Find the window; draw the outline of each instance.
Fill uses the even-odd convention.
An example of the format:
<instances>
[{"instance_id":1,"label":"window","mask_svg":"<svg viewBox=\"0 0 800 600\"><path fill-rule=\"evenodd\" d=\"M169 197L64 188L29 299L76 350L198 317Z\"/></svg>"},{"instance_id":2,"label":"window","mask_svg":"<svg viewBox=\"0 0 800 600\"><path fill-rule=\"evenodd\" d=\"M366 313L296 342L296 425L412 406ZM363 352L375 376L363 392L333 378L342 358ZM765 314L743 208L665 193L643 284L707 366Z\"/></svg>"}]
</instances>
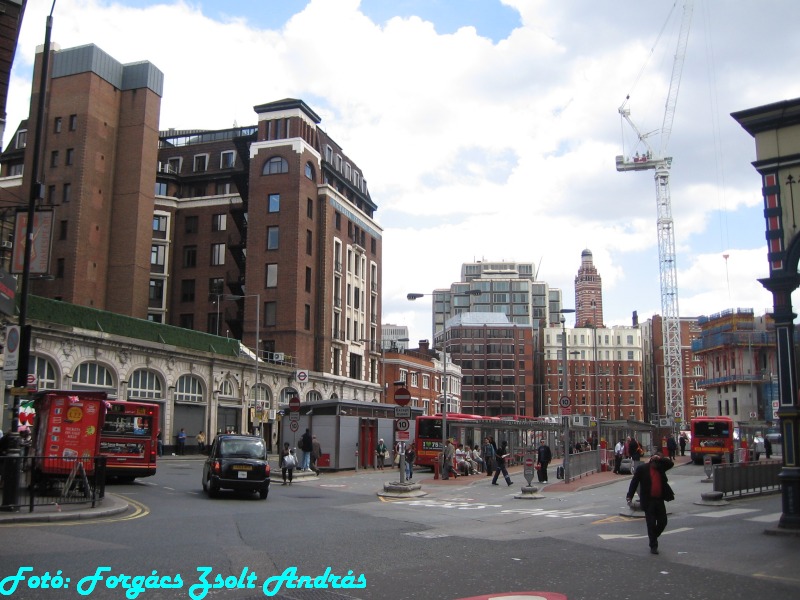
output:
<instances>
[{"instance_id":1,"label":"window","mask_svg":"<svg viewBox=\"0 0 800 600\"><path fill-rule=\"evenodd\" d=\"M219 296L223 295L224 291L224 282L223 278L210 278L209 281L209 294L212 295Z\"/></svg>"},{"instance_id":2,"label":"window","mask_svg":"<svg viewBox=\"0 0 800 600\"><path fill-rule=\"evenodd\" d=\"M77 128L77 116L76 114L72 114L69 118L69 130L74 132Z\"/></svg>"},{"instance_id":3,"label":"window","mask_svg":"<svg viewBox=\"0 0 800 600\"><path fill-rule=\"evenodd\" d=\"M288 173L288 163L283 157L273 157L267 161L264 165L262 173L264 175L271 175L284 173Z\"/></svg>"},{"instance_id":4,"label":"window","mask_svg":"<svg viewBox=\"0 0 800 600\"><path fill-rule=\"evenodd\" d=\"M167 165L167 172L175 174L179 174L181 170L182 160L181 158L169 158Z\"/></svg>"},{"instance_id":5,"label":"window","mask_svg":"<svg viewBox=\"0 0 800 600\"><path fill-rule=\"evenodd\" d=\"M265 302L264 309L264 324L267 326L276 326L277 303L273 301L269 302Z\"/></svg>"},{"instance_id":6,"label":"window","mask_svg":"<svg viewBox=\"0 0 800 600\"><path fill-rule=\"evenodd\" d=\"M216 266L225 265L225 244L212 244L211 249L211 265Z\"/></svg>"},{"instance_id":7,"label":"window","mask_svg":"<svg viewBox=\"0 0 800 600\"><path fill-rule=\"evenodd\" d=\"M175 393L175 401L182 402L203 402L202 386L200 380L196 376L188 375L183 375L177 381Z\"/></svg>"},{"instance_id":8,"label":"window","mask_svg":"<svg viewBox=\"0 0 800 600\"><path fill-rule=\"evenodd\" d=\"M17 135L16 141L17 143L16 145L17 149L22 149L26 147L27 139L27 130L20 130Z\"/></svg>"},{"instance_id":9,"label":"window","mask_svg":"<svg viewBox=\"0 0 800 600\"><path fill-rule=\"evenodd\" d=\"M163 308L164 284L164 280L158 279L151 279L149 282L149 301L148 306L151 308Z\"/></svg>"},{"instance_id":10,"label":"window","mask_svg":"<svg viewBox=\"0 0 800 600\"><path fill-rule=\"evenodd\" d=\"M305 330L311 330L311 309L310 305L304 305L304 326Z\"/></svg>"},{"instance_id":11,"label":"window","mask_svg":"<svg viewBox=\"0 0 800 600\"><path fill-rule=\"evenodd\" d=\"M278 264L273 263L265 265L265 287L269 288L273 288L277 287L278 269Z\"/></svg>"},{"instance_id":12,"label":"window","mask_svg":"<svg viewBox=\"0 0 800 600\"><path fill-rule=\"evenodd\" d=\"M335 227L337 230L341 230L341 215L342 214L337 211L335 214Z\"/></svg>"},{"instance_id":13,"label":"window","mask_svg":"<svg viewBox=\"0 0 800 600\"><path fill-rule=\"evenodd\" d=\"M50 166L53 167L57 167L58 165L59 155L59 151L54 149L51 153Z\"/></svg>"},{"instance_id":14,"label":"window","mask_svg":"<svg viewBox=\"0 0 800 600\"><path fill-rule=\"evenodd\" d=\"M179 327L186 329L194 329L194 315L190 313L185 314L181 314L179 317Z\"/></svg>"},{"instance_id":15,"label":"window","mask_svg":"<svg viewBox=\"0 0 800 600\"><path fill-rule=\"evenodd\" d=\"M215 191L216 195L225 195L233 193L234 188L232 183L229 181L218 181L215 185Z\"/></svg>"},{"instance_id":16,"label":"window","mask_svg":"<svg viewBox=\"0 0 800 600\"><path fill-rule=\"evenodd\" d=\"M163 273L164 271L166 250L166 246L159 244L155 244L151 246L151 271Z\"/></svg>"},{"instance_id":17,"label":"window","mask_svg":"<svg viewBox=\"0 0 800 600\"><path fill-rule=\"evenodd\" d=\"M311 292L312 280L312 271L310 267L306 267L305 274L305 291L307 292Z\"/></svg>"},{"instance_id":18,"label":"window","mask_svg":"<svg viewBox=\"0 0 800 600\"><path fill-rule=\"evenodd\" d=\"M66 151L65 160L65 164L69 166L73 164L74 160L74 148L68 148Z\"/></svg>"},{"instance_id":19,"label":"window","mask_svg":"<svg viewBox=\"0 0 800 600\"><path fill-rule=\"evenodd\" d=\"M65 272L65 258L58 258L56 266L56 279L63 279Z\"/></svg>"},{"instance_id":20,"label":"window","mask_svg":"<svg viewBox=\"0 0 800 600\"><path fill-rule=\"evenodd\" d=\"M275 213L279 212L280 208L280 194L270 194L268 197L268 213Z\"/></svg>"},{"instance_id":21,"label":"window","mask_svg":"<svg viewBox=\"0 0 800 600\"><path fill-rule=\"evenodd\" d=\"M163 398L163 389L161 381L157 374L153 371L142 369L137 369L133 374L128 386L128 398L134 400L142 400L159 399Z\"/></svg>"},{"instance_id":22,"label":"window","mask_svg":"<svg viewBox=\"0 0 800 600\"><path fill-rule=\"evenodd\" d=\"M226 230L226 214L216 214L212 216L212 231L217 232Z\"/></svg>"},{"instance_id":23,"label":"window","mask_svg":"<svg viewBox=\"0 0 800 600\"><path fill-rule=\"evenodd\" d=\"M78 366L75 371L72 379L73 389L78 389L88 387L113 387L113 381L110 373L104 366L91 362L86 362Z\"/></svg>"},{"instance_id":24,"label":"window","mask_svg":"<svg viewBox=\"0 0 800 600\"><path fill-rule=\"evenodd\" d=\"M167 216L163 215L155 215L153 219L153 229L154 237L164 238L166 237L167 221Z\"/></svg>"},{"instance_id":25,"label":"window","mask_svg":"<svg viewBox=\"0 0 800 600\"><path fill-rule=\"evenodd\" d=\"M204 172L207 170L208 158L207 154L194 156L193 169L194 172Z\"/></svg>"},{"instance_id":26,"label":"window","mask_svg":"<svg viewBox=\"0 0 800 600\"><path fill-rule=\"evenodd\" d=\"M186 216L185 221L185 233L189 234L198 232L198 216Z\"/></svg>"},{"instance_id":27,"label":"window","mask_svg":"<svg viewBox=\"0 0 800 600\"><path fill-rule=\"evenodd\" d=\"M307 162L305 166L305 176L309 179L313 181L315 178L315 173L313 165L309 162Z\"/></svg>"},{"instance_id":28,"label":"window","mask_svg":"<svg viewBox=\"0 0 800 600\"><path fill-rule=\"evenodd\" d=\"M181 280L181 302L193 302L195 298L195 280L191 279Z\"/></svg>"},{"instance_id":29,"label":"window","mask_svg":"<svg viewBox=\"0 0 800 600\"><path fill-rule=\"evenodd\" d=\"M30 373L36 375L38 382L38 386L40 390L49 389L57 389L56 385L55 372L53 364L45 358L41 357L30 357L31 366Z\"/></svg>"},{"instance_id":30,"label":"window","mask_svg":"<svg viewBox=\"0 0 800 600\"><path fill-rule=\"evenodd\" d=\"M308 256L312 255L313 241L313 235L311 230L307 230L306 235L306 252Z\"/></svg>"},{"instance_id":31,"label":"window","mask_svg":"<svg viewBox=\"0 0 800 600\"><path fill-rule=\"evenodd\" d=\"M220 168L225 169L234 167L235 163L235 153L232 151L222 151L220 158Z\"/></svg>"},{"instance_id":32,"label":"window","mask_svg":"<svg viewBox=\"0 0 800 600\"><path fill-rule=\"evenodd\" d=\"M167 196L167 184L164 182L156 181L155 186L155 196Z\"/></svg>"},{"instance_id":33,"label":"window","mask_svg":"<svg viewBox=\"0 0 800 600\"><path fill-rule=\"evenodd\" d=\"M54 133L60 133L62 129L62 118L60 117L55 117L54 122Z\"/></svg>"},{"instance_id":34,"label":"window","mask_svg":"<svg viewBox=\"0 0 800 600\"><path fill-rule=\"evenodd\" d=\"M313 200L309 198L308 200L307 198L307 216L309 219L313 219Z\"/></svg>"},{"instance_id":35,"label":"window","mask_svg":"<svg viewBox=\"0 0 800 600\"><path fill-rule=\"evenodd\" d=\"M268 227L267 232L267 250L277 250L279 246L279 228L276 226L272 227Z\"/></svg>"},{"instance_id":36,"label":"window","mask_svg":"<svg viewBox=\"0 0 800 600\"><path fill-rule=\"evenodd\" d=\"M191 268L196 267L197 263L197 246L192 245L190 246L184 246L183 251L183 268Z\"/></svg>"},{"instance_id":37,"label":"window","mask_svg":"<svg viewBox=\"0 0 800 600\"><path fill-rule=\"evenodd\" d=\"M71 198L71 183L64 183L62 190L62 203L66 203L70 202Z\"/></svg>"},{"instance_id":38,"label":"window","mask_svg":"<svg viewBox=\"0 0 800 600\"><path fill-rule=\"evenodd\" d=\"M24 163L15 163L9 165L8 174L10 176L22 176L24 171Z\"/></svg>"},{"instance_id":39,"label":"window","mask_svg":"<svg viewBox=\"0 0 800 600\"><path fill-rule=\"evenodd\" d=\"M61 220L59 226L59 240L67 240L68 221L66 220Z\"/></svg>"}]
</instances>

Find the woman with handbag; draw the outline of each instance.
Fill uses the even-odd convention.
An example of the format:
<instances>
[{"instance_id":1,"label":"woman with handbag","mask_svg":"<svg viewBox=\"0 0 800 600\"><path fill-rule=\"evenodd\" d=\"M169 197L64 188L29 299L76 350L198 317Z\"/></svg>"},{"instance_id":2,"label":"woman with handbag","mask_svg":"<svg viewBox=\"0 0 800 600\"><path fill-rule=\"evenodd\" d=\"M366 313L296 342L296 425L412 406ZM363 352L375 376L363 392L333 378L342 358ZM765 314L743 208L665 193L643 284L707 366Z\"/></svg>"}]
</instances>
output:
<instances>
[{"instance_id":1,"label":"woman with handbag","mask_svg":"<svg viewBox=\"0 0 800 600\"><path fill-rule=\"evenodd\" d=\"M377 465L377 469L383 470L385 465L385 459L388 458L389 452L387 447L385 444L383 439L379 439L376 449Z\"/></svg>"},{"instance_id":2,"label":"woman with handbag","mask_svg":"<svg viewBox=\"0 0 800 600\"><path fill-rule=\"evenodd\" d=\"M282 485L287 485L287 474L288 476L288 484L291 485L293 477L293 471L297 464L297 460L294 453L294 449L290 450L288 442L284 442L284 447L281 453L280 463L283 482Z\"/></svg>"}]
</instances>

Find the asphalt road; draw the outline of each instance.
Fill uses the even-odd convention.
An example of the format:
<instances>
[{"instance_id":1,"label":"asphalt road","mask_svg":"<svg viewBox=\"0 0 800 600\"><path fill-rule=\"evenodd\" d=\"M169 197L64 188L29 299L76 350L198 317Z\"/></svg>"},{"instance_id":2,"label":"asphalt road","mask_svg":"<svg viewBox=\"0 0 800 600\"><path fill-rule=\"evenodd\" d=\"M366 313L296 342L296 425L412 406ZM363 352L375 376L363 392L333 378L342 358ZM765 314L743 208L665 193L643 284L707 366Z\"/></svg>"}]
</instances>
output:
<instances>
[{"instance_id":1,"label":"asphalt road","mask_svg":"<svg viewBox=\"0 0 800 600\"><path fill-rule=\"evenodd\" d=\"M157 476L131 485L112 485L108 491L130 499L133 510L104 520L0 526L0 593L16 599L81 598L98 567L111 567L88 596L99 599L146 598L238 599L266 597L262 583L292 567L313 578L327 573L365 580L365 588L296 590L282 586L273 597L300 599L456 599L491 593L533 591L560 593L570 599L636 599L662 597L689 599L754 598L774 600L797 598L800 593L800 537L767 535L763 532L776 526L780 513L781 495L760 496L715 507L699 505L701 491L708 491L701 466L680 465L669 473L676 494L659 556L649 555L643 519L629 517L624 501L627 478L604 487L572 493L545 493L539 501L514 499L524 481L518 474L513 487L491 486L487 477L468 477L458 486L423 485L428 497L384 502L375 495L394 475L390 472L333 474L287 486L273 485L268 500L229 493L211 501L200 488L201 461L163 460ZM145 589L135 596L121 587L107 588L109 575L151 575L155 570L159 578L182 576L178 589ZM13 576L21 566L32 566L34 576L60 573L70 579L66 589L29 589L37 580L25 579L12 592ZM218 574L230 584L252 582L252 589L204 589L198 585L198 567L208 567L211 581Z\"/></svg>"}]
</instances>

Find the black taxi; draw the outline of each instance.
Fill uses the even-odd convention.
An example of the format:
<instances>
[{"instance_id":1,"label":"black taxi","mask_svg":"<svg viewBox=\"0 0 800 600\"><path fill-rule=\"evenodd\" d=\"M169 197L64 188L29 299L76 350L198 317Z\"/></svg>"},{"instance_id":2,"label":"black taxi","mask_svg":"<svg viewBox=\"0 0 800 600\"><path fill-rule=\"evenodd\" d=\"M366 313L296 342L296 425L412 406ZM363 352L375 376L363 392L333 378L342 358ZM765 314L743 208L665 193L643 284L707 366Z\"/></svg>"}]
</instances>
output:
<instances>
[{"instance_id":1,"label":"black taxi","mask_svg":"<svg viewBox=\"0 0 800 600\"><path fill-rule=\"evenodd\" d=\"M203 489L210 497L215 497L220 489L243 491L258 492L261 499L267 499L270 482L270 470L266 445L263 439L257 436L226 434L216 436L203 467L202 483Z\"/></svg>"}]
</instances>

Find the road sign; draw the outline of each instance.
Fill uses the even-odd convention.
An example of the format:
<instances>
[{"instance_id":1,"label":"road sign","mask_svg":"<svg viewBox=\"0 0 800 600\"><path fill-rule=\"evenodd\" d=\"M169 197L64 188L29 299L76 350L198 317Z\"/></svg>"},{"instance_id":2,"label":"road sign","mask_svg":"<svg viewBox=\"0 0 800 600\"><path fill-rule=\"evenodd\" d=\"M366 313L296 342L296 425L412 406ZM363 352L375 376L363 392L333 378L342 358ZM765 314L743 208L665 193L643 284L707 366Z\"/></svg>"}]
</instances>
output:
<instances>
[{"instance_id":1,"label":"road sign","mask_svg":"<svg viewBox=\"0 0 800 600\"><path fill-rule=\"evenodd\" d=\"M289 417L290 421L293 422L298 422L300 416L299 412L290 412Z\"/></svg>"},{"instance_id":2,"label":"road sign","mask_svg":"<svg viewBox=\"0 0 800 600\"><path fill-rule=\"evenodd\" d=\"M411 417L411 407L405 406L395 406L395 418L398 419L403 418L407 419Z\"/></svg>"},{"instance_id":3,"label":"road sign","mask_svg":"<svg viewBox=\"0 0 800 600\"><path fill-rule=\"evenodd\" d=\"M300 406L300 400L298 396L294 396L289 399L289 408L290 412L299 412Z\"/></svg>"},{"instance_id":4,"label":"road sign","mask_svg":"<svg viewBox=\"0 0 800 600\"><path fill-rule=\"evenodd\" d=\"M408 419L404 418L398 418L396 421L396 427L397 431L406 431L410 428L410 423Z\"/></svg>"},{"instance_id":5,"label":"road sign","mask_svg":"<svg viewBox=\"0 0 800 600\"><path fill-rule=\"evenodd\" d=\"M296 380L300 383L304 383L308 381L308 377L309 375L307 370L298 370L296 373Z\"/></svg>"},{"instance_id":6,"label":"road sign","mask_svg":"<svg viewBox=\"0 0 800 600\"><path fill-rule=\"evenodd\" d=\"M568 406L562 408L562 415L570 415L572 414L572 410L570 406Z\"/></svg>"},{"instance_id":7,"label":"road sign","mask_svg":"<svg viewBox=\"0 0 800 600\"><path fill-rule=\"evenodd\" d=\"M525 454L524 459L524 468L523 475L529 486L531 485L535 473L536 453L530 452Z\"/></svg>"},{"instance_id":8,"label":"road sign","mask_svg":"<svg viewBox=\"0 0 800 600\"><path fill-rule=\"evenodd\" d=\"M559 405L563 408L567 408L571 406L571 401L569 397L567 396L562 396L559 400ZM568 414L570 413L566 413L564 414Z\"/></svg>"},{"instance_id":9,"label":"road sign","mask_svg":"<svg viewBox=\"0 0 800 600\"><path fill-rule=\"evenodd\" d=\"M408 441L410 438L410 432L408 431L397 431L396 434L396 439L399 441Z\"/></svg>"},{"instance_id":10,"label":"road sign","mask_svg":"<svg viewBox=\"0 0 800 600\"><path fill-rule=\"evenodd\" d=\"M395 403L400 406L406 406L410 403L411 397L410 393L408 389L404 387L400 387L395 390L394 397Z\"/></svg>"},{"instance_id":11,"label":"road sign","mask_svg":"<svg viewBox=\"0 0 800 600\"><path fill-rule=\"evenodd\" d=\"M290 430L293 432L297 432L299 428L299 422L294 420L290 422Z\"/></svg>"}]
</instances>

